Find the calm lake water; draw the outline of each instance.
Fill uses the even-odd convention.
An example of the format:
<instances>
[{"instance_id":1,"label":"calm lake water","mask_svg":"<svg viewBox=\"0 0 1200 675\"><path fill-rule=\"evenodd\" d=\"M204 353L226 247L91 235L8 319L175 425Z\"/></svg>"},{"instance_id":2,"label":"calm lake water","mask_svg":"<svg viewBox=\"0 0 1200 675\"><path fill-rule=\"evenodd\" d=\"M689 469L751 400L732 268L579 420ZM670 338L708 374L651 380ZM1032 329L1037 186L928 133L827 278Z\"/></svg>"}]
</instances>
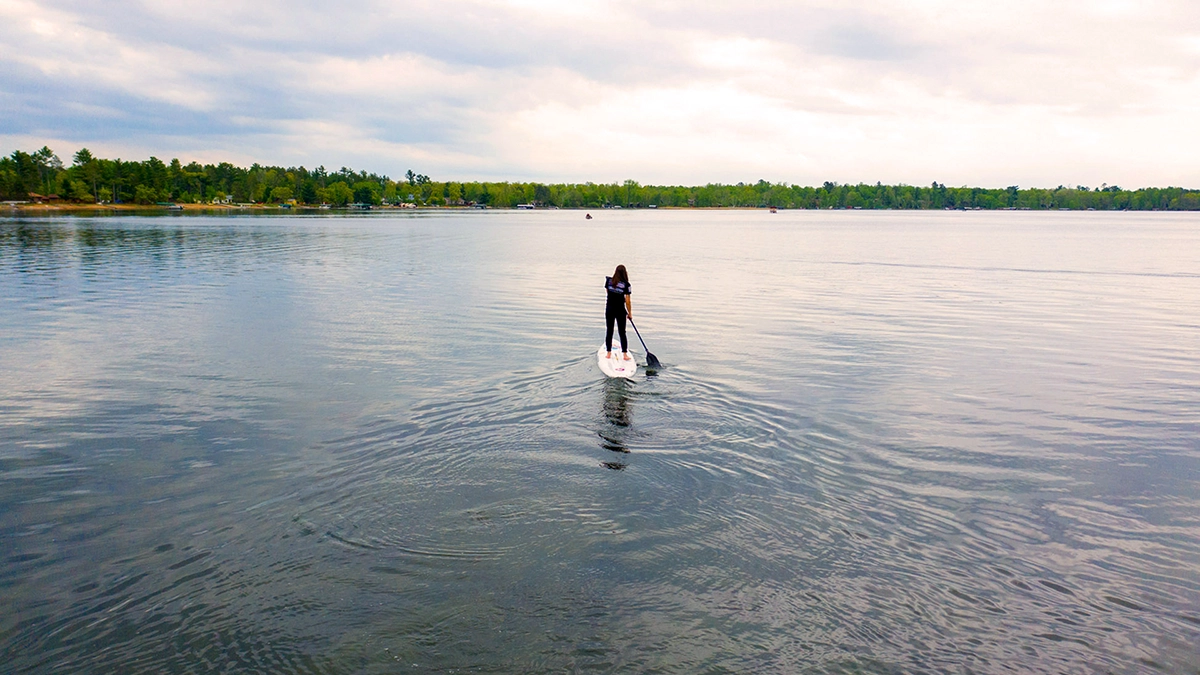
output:
<instances>
[{"instance_id":1,"label":"calm lake water","mask_svg":"<svg viewBox=\"0 0 1200 675\"><path fill-rule=\"evenodd\" d=\"M758 672L1200 673L1200 215L1119 213L723 212L545 212L363 214L357 217L120 217L0 219L0 665L12 673ZM605 380L594 361L603 333L603 279L618 262L630 268L635 322L665 369L632 382Z\"/></svg>"}]
</instances>

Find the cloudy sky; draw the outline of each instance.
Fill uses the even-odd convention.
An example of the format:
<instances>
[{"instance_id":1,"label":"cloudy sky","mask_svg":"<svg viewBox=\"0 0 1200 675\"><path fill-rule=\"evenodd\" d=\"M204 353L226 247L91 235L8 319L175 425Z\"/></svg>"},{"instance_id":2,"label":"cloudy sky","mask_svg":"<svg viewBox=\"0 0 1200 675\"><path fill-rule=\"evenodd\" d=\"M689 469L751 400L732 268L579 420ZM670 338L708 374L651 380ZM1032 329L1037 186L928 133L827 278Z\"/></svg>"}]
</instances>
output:
<instances>
[{"instance_id":1,"label":"cloudy sky","mask_svg":"<svg viewBox=\"0 0 1200 675\"><path fill-rule=\"evenodd\" d=\"M777 1L625 0L343 0L339 2L259 0L0 0L0 153L49 145L65 159L82 145L102 156L357 168L398 176L410 168L440 180L638 181L659 184L754 181L795 183L852 182L1005 186L1099 185L1200 187L1200 3L1195 0Z\"/></svg>"}]
</instances>

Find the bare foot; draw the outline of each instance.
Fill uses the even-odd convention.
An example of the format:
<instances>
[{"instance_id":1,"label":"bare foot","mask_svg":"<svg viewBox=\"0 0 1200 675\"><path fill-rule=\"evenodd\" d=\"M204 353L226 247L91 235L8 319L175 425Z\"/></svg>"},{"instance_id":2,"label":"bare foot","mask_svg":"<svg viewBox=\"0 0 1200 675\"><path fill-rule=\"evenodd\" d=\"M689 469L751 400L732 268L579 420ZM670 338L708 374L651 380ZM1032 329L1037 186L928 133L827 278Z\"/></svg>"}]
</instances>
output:
<instances>
[{"instance_id":1,"label":"bare foot","mask_svg":"<svg viewBox=\"0 0 1200 675\"><path fill-rule=\"evenodd\" d=\"M606 354L606 358L609 359L613 358L612 357L612 353L609 350Z\"/></svg>"},{"instance_id":2,"label":"bare foot","mask_svg":"<svg viewBox=\"0 0 1200 675\"><path fill-rule=\"evenodd\" d=\"M624 352L624 360L631 360L631 358L627 352Z\"/></svg>"}]
</instances>

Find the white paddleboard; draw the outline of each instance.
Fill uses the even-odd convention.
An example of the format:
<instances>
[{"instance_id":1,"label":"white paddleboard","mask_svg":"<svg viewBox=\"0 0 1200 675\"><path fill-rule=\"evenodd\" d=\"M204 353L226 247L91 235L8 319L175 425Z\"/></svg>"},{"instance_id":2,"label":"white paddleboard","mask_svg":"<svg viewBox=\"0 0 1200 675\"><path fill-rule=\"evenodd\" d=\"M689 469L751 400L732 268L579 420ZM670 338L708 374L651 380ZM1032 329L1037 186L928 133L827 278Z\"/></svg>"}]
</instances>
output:
<instances>
[{"instance_id":1,"label":"white paddleboard","mask_svg":"<svg viewBox=\"0 0 1200 675\"><path fill-rule=\"evenodd\" d=\"M618 345L614 345L611 358L608 358L606 349L602 343L597 353L598 364L602 372L609 377L632 379L637 372L637 363L631 352L629 361L624 359Z\"/></svg>"}]
</instances>

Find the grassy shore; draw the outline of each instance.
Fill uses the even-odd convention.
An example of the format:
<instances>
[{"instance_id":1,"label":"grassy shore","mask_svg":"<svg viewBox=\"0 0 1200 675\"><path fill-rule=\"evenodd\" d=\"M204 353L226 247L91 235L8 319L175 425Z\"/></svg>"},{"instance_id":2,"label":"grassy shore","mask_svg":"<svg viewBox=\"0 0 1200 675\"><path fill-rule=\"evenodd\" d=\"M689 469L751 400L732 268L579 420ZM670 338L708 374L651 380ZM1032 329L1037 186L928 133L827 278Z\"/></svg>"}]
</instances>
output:
<instances>
[{"instance_id":1,"label":"grassy shore","mask_svg":"<svg viewBox=\"0 0 1200 675\"><path fill-rule=\"evenodd\" d=\"M59 202L61 203L39 203L7 204L0 208L6 208L10 211L30 213L39 213L95 211L127 212L168 211L170 207L161 205L113 204ZM199 204L178 204L185 211L222 210L237 210L243 208L265 208L262 206L244 207L229 205ZM268 208L278 209L274 205Z\"/></svg>"},{"instance_id":2,"label":"grassy shore","mask_svg":"<svg viewBox=\"0 0 1200 675\"><path fill-rule=\"evenodd\" d=\"M0 204L0 213L6 211L23 213L92 212L164 212L181 210L193 212L200 211L268 211L313 210L321 207L308 205L291 206L276 204L203 204L181 203L170 206L157 204L108 204L65 202L12 204L14 203ZM372 209L393 209L400 210L400 207L384 206L373 206Z\"/></svg>"},{"instance_id":3,"label":"grassy shore","mask_svg":"<svg viewBox=\"0 0 1200 675\"><path fill-rule=\"evenodd\" d=\"M179 211L195 212L264 211L303 211L328 210L316 205L244 204L202 204L182 203L172 206L157 204L107 204L64 202L47 203L0 203L0 214L7 212L46 214L55 213L108 212L134 212L141 213ZM741 206L737 207L656 207L660 210L754 210L766 211L767 207ZM472 210L478 207L459 205L450 206L428 205L415 208L445 210ZM373 205L370 210L414 210L412 206ZM561 207L566 210L587 211L604 211L604 207ZM487 210L518 210L514 208L488 206ZM359 209L347 207L332 207L338 211L354 211ZM540 207L536 210L560 209L560 207Z\"/></svg>"}]
</instances>

